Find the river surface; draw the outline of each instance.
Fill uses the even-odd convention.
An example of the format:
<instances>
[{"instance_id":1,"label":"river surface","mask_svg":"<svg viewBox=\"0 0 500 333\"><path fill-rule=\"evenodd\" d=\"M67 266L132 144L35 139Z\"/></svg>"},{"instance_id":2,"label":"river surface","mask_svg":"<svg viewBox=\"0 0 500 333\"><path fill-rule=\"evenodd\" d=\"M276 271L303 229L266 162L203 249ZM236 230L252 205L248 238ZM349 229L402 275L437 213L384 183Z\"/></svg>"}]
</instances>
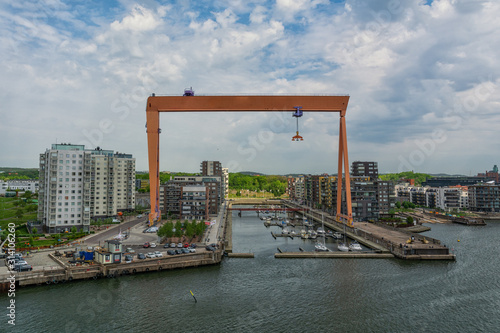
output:
<instances>
[{"instance_id":1,"label":"river surface","mask_svg":"<svg viewBox=\"0 0 500 333\"><path fill-rule=\"evenodd\" d=\"M491 223L484 227L432 224L432 230L423 234L439 239L457 254L457 262L404 261L397 259L274 259L276 248L296 252L299 246L308 249L314 245L300 239L272 238L270 231L280 232L277 227L266 228L253 212L243 212L242 218L233 213L233 252L255 252L255 259L225 258L221 265L150 273L112 279L90 280L56 285L21 288L16 291L16 327L7 324L7 307L9 299L6 294L0 295L1 313L0 332L290 332L498 332L500 328L500 264L499 247L500 223ZM194 292L197 303L189 292ZM326 244L332 248L335 244Z\"/></svg>"}]
</instances>

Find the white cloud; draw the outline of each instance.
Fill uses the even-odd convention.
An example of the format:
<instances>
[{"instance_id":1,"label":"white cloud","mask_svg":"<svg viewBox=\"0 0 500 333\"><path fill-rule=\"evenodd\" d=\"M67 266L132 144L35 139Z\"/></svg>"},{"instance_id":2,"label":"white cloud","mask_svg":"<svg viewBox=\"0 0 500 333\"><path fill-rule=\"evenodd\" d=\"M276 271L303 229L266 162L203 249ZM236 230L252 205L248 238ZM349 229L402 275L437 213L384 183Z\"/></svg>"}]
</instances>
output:
<instances>
[{"instance_id":1,"label":"white cloud","mask_svg":"<svg viewBox=\"0 0 500 333\"><path fill-rule=\"evenodd\" d=\"M160 25L161 21L155 16L153 12L139 5L133 7L131 14L127 16L122 19L121 22L115 21L110 25L111 29L117 31L129 31L134 32L141 31L150 31L154 29ZM166 12L165 7L159 7L160 16L164 16Z\"/></svg>"},{"instance_id":2,"label":"white cloud","mask_svg":"<svg viewBox=\"0 0 500 333\"><path fill-rule=\"evenodd\" d=\"M265 1L245 1L189 2L166 6L153 2L122 1L123 7L112 8L62 2L28 3L24 7L15 1L0 4L0 49L3 57L0 65L1 131L6 137L13 138L11 146L0 148L5 165L36 166L38 154L55 142L81 142L135 154L139 170L147 168L144 104L149 93L181 95L184 88L193 86L197 94L269 93L282 94L351 94L347 115L350 160L378 160L382 171L397 171L403 159L410 160L410 152L422 150L418 143L430 139L436 130L442 130L448 139L435 145L434 151L414 166L415 171L464 173L490 168L500 119L496 115L500 102L497 54L500 50L500 41L496 37L499 27L500 4L493 1L477 2L474 6L459 1L439 0L427 6L420 1L396 2L386 1L349 1L344 4L308 0L292 1L279 0L272 6ZM262 113L178 114L161 115L163 169L197 171L200 159L218 159L225 163L234 162L242 168L271 173L302 172L335 172L338 115L310 114L306 112L299 125L306 141L292 144L291 137L295 132L295 120L288 114L279 115ZM272 140L263 144L263 137L271 127ZM278 118L280 126L272 127Z\"/></svg>"}]
</instances>

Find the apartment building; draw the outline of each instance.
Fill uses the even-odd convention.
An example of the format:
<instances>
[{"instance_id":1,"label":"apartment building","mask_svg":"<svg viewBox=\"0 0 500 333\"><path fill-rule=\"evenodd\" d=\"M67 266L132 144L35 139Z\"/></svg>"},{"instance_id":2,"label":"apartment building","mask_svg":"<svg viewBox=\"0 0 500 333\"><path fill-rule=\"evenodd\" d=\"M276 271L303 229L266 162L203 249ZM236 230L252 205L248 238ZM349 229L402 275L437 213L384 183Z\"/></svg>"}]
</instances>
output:
<instances>
[{"instance_id":1,"label":"apartment building","mask_svg":"<svg viewBox=\"0 0 500 333\"><path fill-rule=\"evenodd\" d=\"M373 180L379 179L378 178L378 163L376 162L375 162L356 161L351 164L351 176L358 177L365 176L369 177Z\"/></svg>"},{"instance_id":2,"label":"apartment building","mask_svg":"<svg viewBox=\"0 0 500 333\"><path fill-rule=\"evenodd\" d=\"M195 215L191 216L187 215L183 212L183 205L182 201L184 189L189 186L200 187L199 192L201 191L201 187L205 188L205 198L209 216L213 216L218 214L219 208L223 201L223 197L220 192L221 177L209 176L177 176L171 180L160 186L160 200L162 212L175 218L185 218L189 219L200 215Z\"/></svg>"},{"instance_id":3,"label":"apartment building","mask_svg":"<svg viewBox=\"0 0 500 333\"><path fill-rule=\"evenodd\" d=\"M229 191L229 173L228 168L223 168L221 163L218 161L203 161L200 166L201 170L201 176L215 176L220 177L221 181L220 184L220 188L219 192L220 192L222 199L221 203L228 197Z\"/></svg>"},{"instance_id":4,"label":"apartment building","mask_svg":"<svg viewBox=\"0 0 500 333\"><path fill-rule=\"evenodd\" d=\"M40 154L39 181L39 197L38 220L42 222L47 233L58 233L68 231L74 226L83 231L89 231L90 222L91 218L115 216L118 211L132 210L135 206L135 159L129 154L112 153L113 151L96 148L95 150L85 149L84 145L62 144L53 144L51 148Z\"/></svg>"},{"instance_id":5,"label":"apartment building","mask_svg":"<svg viewBox=\"0 0 500 333\"><path fill-rule=\"evenodd\" d=\"M39 181L37 180L17 180L13 179L11 180L0 180L0 195L4 195L8 191L14 191L18 190L21 191L30 191L34 193L38 192L39 186Z\"/></svg>"},{"instance_id":6,"label":"apartment building","mask_svg":"<svg viewBox=\"0 0 500 333\"><path fill-rule=\"evenodd\" d=\"M351 193L353 216L356 220L362 220L377 219L380 213L388 213L390 209L394 208L395 198L394 184L390 181L382 181L377 178L378 174L377 162L357 162L358 164L351 169L356 170L357 176L351 176ZM310 175L288 178L288 193L291 199L304 203L309 206L321 209L332 214L336 214L337 192L337 187L338 177L330 175L325 174L321 175ZM343 184L342 189L342 213L346 214L347 210L345 200L346 193L345 188L345 179L342 179Z\"/></svg>"},{"instance_id":7,"label":"apartment building","mask_svg":"<svg viewBox=\"0 0 500 333\"><path fill-rule=\"evenodd\" d=\"M469 186L468 189L469 208L471 211L492 212L500 212L500 185L488 184L479 184L477 185Z\"/></svg>"}]
</instances>

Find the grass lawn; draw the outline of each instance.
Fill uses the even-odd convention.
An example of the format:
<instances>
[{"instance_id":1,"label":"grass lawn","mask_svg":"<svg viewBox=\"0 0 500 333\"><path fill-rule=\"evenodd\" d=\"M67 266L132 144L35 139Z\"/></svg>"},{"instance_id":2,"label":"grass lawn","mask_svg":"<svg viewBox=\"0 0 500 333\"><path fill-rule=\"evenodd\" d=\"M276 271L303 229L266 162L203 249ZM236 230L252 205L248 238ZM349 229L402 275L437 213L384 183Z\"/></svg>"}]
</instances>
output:
<instances>
[{"instance_id":1,"label":"grass lawn","mask_svg":"<svg viewBox=\"0 0 500 333\"><path fill-rule=\"evenodd\" d=\"M14 198L0 197L0 227L2 231L7 229L7 225L10 223L13 223L17 226L25 223L29 221L37 220L37 212L27 212L26 207L22 207L20 203L18 198ZM16 217L17 212L20 208L24 212L21 218Z\"/></svg>"}]
</instances>

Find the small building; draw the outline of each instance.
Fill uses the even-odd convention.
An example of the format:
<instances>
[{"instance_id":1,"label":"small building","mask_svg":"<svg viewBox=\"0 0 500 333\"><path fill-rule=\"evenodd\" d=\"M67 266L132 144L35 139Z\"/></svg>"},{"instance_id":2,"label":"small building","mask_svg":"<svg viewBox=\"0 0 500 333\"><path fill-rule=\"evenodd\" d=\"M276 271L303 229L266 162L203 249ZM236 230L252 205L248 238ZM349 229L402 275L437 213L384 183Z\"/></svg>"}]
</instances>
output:
<instances>
[{"instance_id":1,"label":"small building","mask_svg":"<svg viewBox=\"0 0 500 333\"><path fill-rule=\"evenodd\" d=\"M107 240L104 247L100 249L95 251L95 261L102 264L112 264L121 263L122 253L122 243L118 240Z\"/></svg>"}]
</instances>

